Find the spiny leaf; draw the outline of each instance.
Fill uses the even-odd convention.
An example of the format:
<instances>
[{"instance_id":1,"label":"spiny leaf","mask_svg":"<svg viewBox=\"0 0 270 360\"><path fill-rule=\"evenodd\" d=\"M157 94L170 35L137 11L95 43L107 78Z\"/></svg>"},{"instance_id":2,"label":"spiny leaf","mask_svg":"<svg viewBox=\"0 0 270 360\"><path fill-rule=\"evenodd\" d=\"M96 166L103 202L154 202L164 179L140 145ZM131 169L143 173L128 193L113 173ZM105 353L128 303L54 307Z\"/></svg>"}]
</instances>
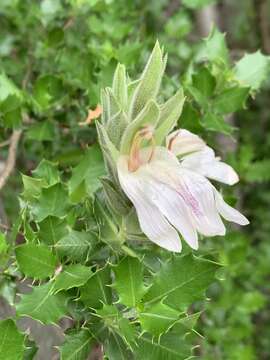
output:
<instances>
[{"instance_id":1,"label":"spiny leaf","mask_svg":"<svg viewBox=\"0 0 270 360\"><path fill-rule=\"evenodd\" d=\"M111 280L110 269L108 265L106 267L100 270L96 271L96 273L87 281L85 285L80 288L81 301L87 306L98 309L102 307L102 303L106 304L110 304L112 300L112 294L111 290L109 286L107 286L111 284Z\"/></svg>"},{"instance_id":2,"label":"spiny leaf","mask_svg":"<svg viewBox=\"0 0 270 360\"><path fill-rule=\"evenodd\" d=\"M13 320L8 319L0 321L0 358L4 360L21 360L23 356L24 346L24 335L19 332Z\"/></svg>"},{"instance_id":3,"label":"spiny leaf","mask_svg":"<svg viewBox=\"0 0 270 360\"><path fill-rule=\"evenodd\" d=\"M85 284L89 278L93 275L93 273L89 267L81 265L82 264L75 264L73 265L69 265L64 267L60 274L56 277L53 287L53 292L57 292L61 290L67 290L74 287L79 287Z\"/></svg>"},{"instance_id":4,"label":"spiny leaf","mask_svg":"<svg viewBox=\"0 0 270 360\"><path fill-rule=\"evenodd\" d=\"M215 111L220 114L227 114L232 113L244 107L245 102L248 96L250 89L251 88L245 87L238 87L236 86L229 89L227 89L220 94L214 99L214 103L213 103Z\"/></svg>"},{"instance_id":5,"label":"spiny leaf","mask_svg":"<svg viewBox=\"0 0 270 360\"><path fill-rule=\"evenodd\" d=\"M185 256L175 256L168 262L162 265L161 269L154 277L153 284L143 298L145 305L149 306L163 299L165 304L179 310L185 311L188 306L193 302L202 298L207 288L215 278L215 271L220 267L217 264L207 260L196 258L190 255Z\"/></svg>"},{"instance_id":6,"label":"spiny leaf","mask_svg":"<svg viewBox=\"0 0 270 360\"><path fill-rule=\"evenodd\" d=\"M34 287L32 292L29 294L22 295L20 302L16 305L17 315L20 316L28 316L45 324L51 324L55 323L62 317L68 314L67 301L68 299L64 293L52 294L53 283L48 283L37 287Z\"/></svg>"},{"instance_id":7,"label":"spiny leaf","mask_svg":"<svg viewBox=\"0 0 270 360\"><path fill-rule=\"evenodd\" d=\"M61 360L83 360L87 359L90 353L93 346L93 339L88 329L82 329L80 330L74 330L65 336L65 342L59 348L60 352Z\"/></svg>"},{"instance_id":8,"label":"spiny leaf","mask_svg":"<svg viewBox=\"0 0 270 360\"><path fill-rule=\"evenodd\" d=\"M57 260L56 256L52 253L51 249L44 245L34 244L24 244L19 246L15 248L16 259L20 269L26 276L38 279L44 279L48 277L53 275L56 268Z\"/></svg>"},{"instance_id":9,"label":"spiny leaf","mask_svg":"<svg viewBox=\"0 0 270 360\"><path fill-rule=\"evenodd\" d=\"M127 257L120 262L114 270L116 278L114 286L119 296L119 302L129 307L135 307L139 302L143 296L146 290L143 283L143 266L141 262L135 258Z\"/></svg>"}]
</instances>

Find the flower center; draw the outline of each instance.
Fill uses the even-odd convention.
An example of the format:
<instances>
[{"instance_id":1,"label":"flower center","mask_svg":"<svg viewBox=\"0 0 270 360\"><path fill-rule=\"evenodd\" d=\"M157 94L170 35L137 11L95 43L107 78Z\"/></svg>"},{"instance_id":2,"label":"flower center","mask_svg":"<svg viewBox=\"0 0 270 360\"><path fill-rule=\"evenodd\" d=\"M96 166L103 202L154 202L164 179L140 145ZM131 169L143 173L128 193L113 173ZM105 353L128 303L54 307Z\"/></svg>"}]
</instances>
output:
<instances>
[{"instance_id":1,"label":"flower center","mask_svg":"<svg viewBox=\"0 0 270 360\"><path fill-rule=\"evenodd\" d=\"M150 162L152 158L154 153L155 143L153 134L154 133L153 128L154 127L149 126L145 126L145 127L138 131L137 132L134 137L133 140L130 151L128 165L128 169L131 173L132 172L136 171L144 162L143 161L140 157L140 150L141 144L143 140L151 141L151 151L149 157L145 163L146 163Z\"/></svg>"}]
</instances>

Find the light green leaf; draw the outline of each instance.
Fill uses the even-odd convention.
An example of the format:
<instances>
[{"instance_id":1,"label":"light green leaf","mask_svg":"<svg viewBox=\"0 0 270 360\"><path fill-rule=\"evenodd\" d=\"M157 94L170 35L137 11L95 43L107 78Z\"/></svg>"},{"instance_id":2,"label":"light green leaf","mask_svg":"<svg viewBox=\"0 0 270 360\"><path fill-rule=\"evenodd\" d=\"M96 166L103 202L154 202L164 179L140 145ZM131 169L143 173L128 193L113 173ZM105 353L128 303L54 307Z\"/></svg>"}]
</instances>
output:
<instances>
[{"instance_id":1,"label":"light green leaf","mask_svg":"<svg viewBox=\"0 0 270 360\"><path fill-rule=\"evenodd\" d=\"M165 104L161 106L160 116L157 128L155 132L155 139L156 145L161 145L165 138L171 130L175 127L180 116L181 115L185 99L184 94L181 88L175 95L168 100Z\"/></svg>"},{"instance_id":2,"label":"light green leaf","mask_svg":"<svg viewBox=\"0 0 270 360\"><path fill-rule=\"evenodd\" d=\"M68 234L67 224L65 220L52 216L49 216L39 223L39 229L38 236L40 241L48 245L54 245L61 239L66 235Z\"/></svg>"},{"instance_id":3,"label":"light green leaf","mask_svg":"<svg viewBox=\"0 0 270 360\"><path fill-rule=\"evenodd\" d=\"M53 288L54 292L57 292L61 290L67 290L74 287L79 287L85 284L87 281L92 275L93 274L90 267L84 266L80 264L76 264L72 265L69 265L64 267L60 274L55 278L55 280Z\"/></svg>"},{"instance_id":4,"label":"light green leaf","mask_svg":"<svg viewBox=\"0 0 270 360\"><path fill-rule=\"evenodd\" d=\"M129 307L135 307L139 302L143 296L146 290L143 281L143 265L138 259L130 257L126 257L114 268L115 276L115 281L114 286L118 294L119 298L119 302Z\"/></svg>"},{"instance_id":5,"label":"light green leaf","mask_svg":"<svg viewBox=\"0 0 270 360\"><path fill-rule=\"evenodd\" d=\"M110 139L116 147L118 149L119 147L122 135L126 128L128 124L128 121L126 115L123 111L120 111L120 112L116 114L112 117L110 119L108 122L107 129L108 135Z\"/></svg>"},{"instance_id":6,"label":"light green leaf","mask_svg":"<svg viewBox=\"0 0 270 360\"><path fill-rule=\"evenodd\" d=\"M216 2L216 0L182 0L183 4L184 5L189 8L192 9L197 9L201 8L210 4L212 4Z\"/></svg>"},{"instance_id":7,"label":"light green leaf","mask_svg":"<svg viewBox=\"0 0 270 360\"><path fill-rule=\"evenodd\" d=\"M155 127L159 120L159 117L160 113L158 105L154 100L150 100L145 107L133 121L129 124L125 130L121 141L120 150L121 154L128 154L130 150L132 142L133 139L136 133L144 127L142 126L147 126L151 125L151 126Z\"/></svg>"},{"instance_id":8,"label":"light green leaf","mask_svg":"<svg viewBox=\"0 0 270 360\"><path fill-rule=\"evenodd\" d=\"M23 356L24 348L24 335L19 332L13 320L9 319L4 320L0 321L0 357L4 360L21 360Z\"/></svg>"},{"instance_id":9,"label":"light green leaf","mask_svg":"<svg viewBox=\"0 0 270 360\"><path fill-rule=\"evenodd\" d=\"M270 71L270 57L264 55L259 51L252 54L247 54L241 59L236 63L234 70L235 75L236 79L240 81L244 86L249 86L253 90L258 90L262 83L267 77Z\"/></svg>"},{"instance_id":10,"label":"light green leaf","mask_svg":"<svg viewBox=\"0 0 270 360\"><path fill-rule=\"evenodd\" d=\"M166 63L163 59L162 51L158 42L157 41L146 66L145 67L143 72L139 83L134 92L132 100L130 106L130 110L129 117L132 119L136 118L137 116L149 101L156 98L161 82L162 77L164 72Z\"/></svg>"},{"instance_id":11,"label":"light green leaf","mask_svg":"<svg viewBox=\"0 0 270 360\"><path fill-rule=\"evenodd\" d=\"M55 323L62 317L68 314L67 301L68 300L65 294L63 293L52 294L52 283L48 283L40 286L34 287L32 292L21 296L21 301L16 305L17 315L20 316L28 316L45 324L51 324Z\"/></svg>"},{"instance_id":12,"label":"light green leaf","mask_svg":"<svg viewBox=\"0 0 270 360\"><path fill-rule=\"evenodd\" d=\"M112 142L111 141L104 126L98 122L96 122L96 126L100 145L103 153L104 158L107 163L107 165L111 171L115 171L116 163L119 156L119 152Z\"/></svg>"},{"instance_id":13,"label":"light green leaf","mask_svg":"<svg viewBox=\"0 0 270 360\"><path fill-rule=\"evenodd\" d=\"M126 71L125 66L121 64L118 64L114 74L113 82L113 86L112 88L115 96L121 106L122 109L125 109L127 104L127 90Z\"/></svg>"},{"instance_id":14,"label":"light green leaf","mask_svg":"<svg viewBox=\"0 0 270 360\"><path fill-rule=\"evenodd\" d=\"M188 343L185 338L185 334L177 333L170 333L162 335L160 339L154 340L150 334L144 334L143 336L139 337L137 347L133 347L135 359L146 360L185 360L191 357L191 349L192 345Z\"/></svg>"},{"instance_id":15,"label":"light green leaf","mask_svg":"<svg viewBox=\"0 0 270 360\"><path fill-rule=\"evenodd\" d=\"M38 166L32 173L34 177L42 180L48 187L56 184L60 182L60 178L57 164L47 160L43 159L39 164Z\"/></svg>"},{"instance_id":16,"label":"light green leaf","mask_svg":"<svg viewBox=\"0 0 270 360\"><path fill-rule=\"evenodd\" d=\"M48 216L63 217L67 214L67 211L69 206L68 199L68 195L66 190L63 185L59 183L48 188L43 189L39 198L32 206L32 211L35 217L37 222L41 222L43 220Z\"/></svg>"},{"instance_id":17,"label":"light green leaf","mask_svg":"<svg viewBox=\"0 0 270 360\"><path fill-rule=\"evenodd\" d=\"M55 244L55 248L58 254L62 257L66 257L73 261L85 261L88 257L96 240L94 235L91 233L82 231L78 231L72 230Z\"/></svg>"},{"instance_id":18,"label":"light green leaf","mask_svg":"<svg viewBox=\"0 0 270 360\"><path fill-rule=\"evenodd\" d=\"M109 286L111 283L111 278L110 269L107 265L106 267L100 270L96 271L96 273L89 279L85 285L80 288L80 298L83 303L88 307L97 309L101 308L103 303L106 304L110 304L112 300L112 294L111 290Z\"/></svg>"},{"instance_id":19,"label":"light green leaf","mask_svg":"<svg viewBox=\"0 0 270 360\"><path fill-rule=\"evenodd\" d=\"M99 147L96 144L88 149L78 165L73 169L71 178L68 184L69 192L70 196L73 197L75 193L83 182L85 185L85 189L88 195L93 195L96 190L101 186L99 179L99 177L105 174L104 162L103 161L102 154ZM80 196L72 200L77 200L74 202L79 202L85 194L82 192Z\"/></svg>"},{"instance_id":20,"label":"light green leaf","mask_svg":"<svg viewBox=\"0 0 270 360\"><path fill-rule=\"evenodd\" d=\"M50 249L46 245L32 244L24 244L16 247L15 252L17 262L19 266L21 272L27 276L37 279L44 279L53 275L55 271L57 263L57 259Z\"/></svg>"},{"instance_id":21,"label":"light green leaf","mask_svg":"<svg viewBox=\"0 0 270 360\"><path fill-rule=\"evenodd\" d=\"M104 192L106 199L107 202L111 208L116 213L121 215L125 215L129 212L130 208L130 206L124 195L119 190L118 188L116 191L116 188L113 182L110 178L106 177L104 177L100 179L100 180L103 186Z\"/></svg>"},{"instance_id":22,"label":"light green leaf","mask_svg":"<svg viewBox=\"0 0 270 360\"><path fill-rule=\"evenodd\" d=\"M181 311L185 311L188 306L193 302L202 298L207 288L215 278L215 272L219 267L219 265L210 261L196 258L191 255L184 256L175 256L168 262L162 265L160 271L154 276L153 283L143 299L146 307L164 299L165 304Z\"/></svg>"},{"instance_id":23,"label":"light green leaf","mask_svg":"<svg viewBox=\"0 0 270 360\"><path fill-rule=\"evenodd\" d=\"M208 37L204 40L205 42L205 46L204 53L203 55L211 61L216 61L221 62L227 64L229 60L229 55L227 45L226 46L225 34L222 33L215 27L214 26Z\"/></svg>"},{"instance_id":24,"label":"light green leaf","mask_svg":"<svg viewBox=\"0 0 270 360\"><path fill-rule=\"evenodd\" d=\"M84 360L88 358L92 348L93 344L93 339L90 333L87 329L83 329L79 330L74 330L65 336L65 342L59 348L60 352L61 360Z\"/></svg>"},{"instance_id":25,"label":"light green leaf","mask_svg":"<svg viewBox=\"0 0 270 360\"><path fill-rule=\"evenodd\" d=\"M245 174L245 179L249 182L266 182L270 180L270 161L269 159L265 159L263 160L259 160L251 163L248 167Z\"/></svg>"},{"instance_id":26,"label":"light green leaf","mask_svg":"<svg viewBox=\"0 0 270 360\"><path fill-rule=\"evenodd\" d=\"M46 183L43 179L39 179L22 174L22 178L24 189L23 194L22 192L23 197L27 200L32 200L33 198L37 198L41 193L42 188L45 184L46 187Z\"/></svg>"},{"instance_id":27,"label":"light green leaf","mask_svg":"<svg viewBox=\"0 0 270 360\"><path fill-rule=\"evenodd\" d=\"M228 135L230 135L234 132L235 128L227 122L225 120L221 115L218 115L211 112L212 113L209 112L204 115L201 121L201 125L208 130L213 131L214 131Z\"/></svg>"},{"instance_id":28,"label":"light green leaf","mask_svg":"<svg viewBox=\"0 0 270 360\"><path fill-rule=\"evenodd\" d=\"M227 114L232 113L244 107L246 99L247 99L249 92L250 88L246 87L238 87L236 86L229 89L227 89L220 94L215 97L213 104L214 108L217 113L222 114Z\"/></svg>"},{"instance_id":29,"label":"light green leaf","mask_svg":"<svg viewBox=\"0 0 270 360\"><path fill-rule=\"evenodd\" d=\"M8 245L6 241L6 237L1 231L0 234L0 254L4 254L6 253L8 249Z\"/></svg>"},{"instance_id":30,"label":"light green leaf","mask_svg":"<svg viewBox=\"0 0 270 360\"><path fill-rule=\"evenodd\" d=\"M144 330L152 334L157 336L167 331L171 325L180 318L181 313L170 307L160 302L145 309L139 313L139 319L143 330Z\"/></svg>"}]
</instances>

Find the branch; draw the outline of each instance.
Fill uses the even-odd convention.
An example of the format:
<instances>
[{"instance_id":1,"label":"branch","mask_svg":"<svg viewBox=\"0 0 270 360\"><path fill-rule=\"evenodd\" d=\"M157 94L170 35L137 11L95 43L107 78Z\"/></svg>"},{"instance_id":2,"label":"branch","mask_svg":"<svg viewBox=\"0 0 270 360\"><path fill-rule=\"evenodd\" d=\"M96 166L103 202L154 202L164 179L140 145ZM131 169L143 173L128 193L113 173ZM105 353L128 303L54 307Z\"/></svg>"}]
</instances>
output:
<instances>
[{"instance_id":1,"label":"branch","mask_svg":"<svg viewBox=\"0 0 270 360\"><path fill-rule=\"evenodd\" d=\"M0 190L4 187L7 181L15 166L16 160L16 154L17 148L22 132L22 130L14 130L14 131L10 139L10 141L8 155L3 171L0 174Z\"/></svg>"}]
</instances>

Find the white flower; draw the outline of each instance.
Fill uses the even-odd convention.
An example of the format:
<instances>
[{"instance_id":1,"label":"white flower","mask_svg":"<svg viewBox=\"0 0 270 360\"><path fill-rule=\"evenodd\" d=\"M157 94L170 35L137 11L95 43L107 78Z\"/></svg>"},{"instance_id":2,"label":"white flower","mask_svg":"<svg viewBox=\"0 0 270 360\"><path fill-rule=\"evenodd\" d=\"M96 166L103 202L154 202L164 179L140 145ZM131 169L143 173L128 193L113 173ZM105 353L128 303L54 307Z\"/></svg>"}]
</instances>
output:
<instances>
[{"instance_id":1,"label":"white flower","mask_svg":"<svg viewBox=\"0 0 270 360\"><path fill-rule=\"evenodd\" d=\"M225 227L221 219L220 215L225 219L243 225L248 224L248 220L238 211L225 203L221 195L210 182L207 178L214 179L232 185L238 181L238 176L232 168L215 157L214 151L210 148L197 136L186 130L180 130L169 135L167 139L167 147L153 145L140 149L141 142L145 139L149 140L153 138L152 130L146 127L135 135L132 147L129 155L121 155L118 161L118 176L122 188L135 207L141 228L149 240L170 251L180 252L182 247L179 235L194 249L198 249L198 233L206 236L225 235Z\"/></svg>"}]
</instances>

